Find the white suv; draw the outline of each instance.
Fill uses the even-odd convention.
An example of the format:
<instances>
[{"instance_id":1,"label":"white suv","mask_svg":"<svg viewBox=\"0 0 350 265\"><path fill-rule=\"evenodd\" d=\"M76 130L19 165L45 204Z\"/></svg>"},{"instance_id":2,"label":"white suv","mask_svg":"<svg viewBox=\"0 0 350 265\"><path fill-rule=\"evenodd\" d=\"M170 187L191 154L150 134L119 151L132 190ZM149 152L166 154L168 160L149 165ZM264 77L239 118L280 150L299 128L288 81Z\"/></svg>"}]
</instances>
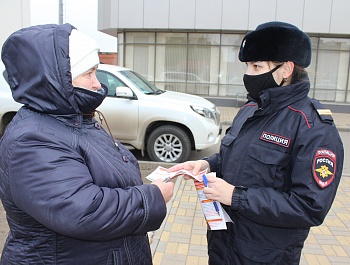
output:
<instances>
[{"instance_id":1,"label":"white suv","mask_svg":"<svg viewBox=\"0 0 350 265\"><path fill-rule=\"evenodd\" d=\"M107 122L114 137L131 149L136 149L147 152L151 160L156 161L176 163L188 160L191 150L200 150L208 148L218 143L221 135L220 115L219 111L215 105L202 97L181 93L161 90L157 88L140 75L129 69L112 65L100 64L97 73L98 80L108 87L108 96L98 109L107 120L101 122L104 127ZM0 135L20 106L20 104L14 102L7 84L0 82Z\"/></svg>"}]
</instances>

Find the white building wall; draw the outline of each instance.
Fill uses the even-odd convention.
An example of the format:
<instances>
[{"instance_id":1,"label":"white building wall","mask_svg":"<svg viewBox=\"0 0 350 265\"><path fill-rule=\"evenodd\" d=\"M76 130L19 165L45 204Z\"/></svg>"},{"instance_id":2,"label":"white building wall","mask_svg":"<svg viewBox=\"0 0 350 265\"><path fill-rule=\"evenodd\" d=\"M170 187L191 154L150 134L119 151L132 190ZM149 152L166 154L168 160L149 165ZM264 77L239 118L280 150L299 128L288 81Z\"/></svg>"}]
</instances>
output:
<instances>
[{"instance_id":1,"label":"white building wall","mask_svg":"<svg viewBox=\"0 0 350 265\"><path fill-rule=\"evenodd\" d=\"M249 0L251 1L246 1L250 3L249 7L248 22L248 26L247 30L252 30L256 28L256 26L264 22L276 20L276 12L277 6L276 1L278 0L263 0L265 1L257 0Z\"/></svg>"},{"instance_id":2,"label":"white building wall","mask_svg":"<svg viewBox=\"0 0 350 265\"><path fill-rule=\"evenodd\" d=\"M330 33L330 25L332 13L332 4L333 0L322 0L322 5L320 0L306 0L305 3L305 7L303 23L303 30L309 33Z\"/></svg>"},{"instance_id":3,"label":"white building wall","mask_svg":"<svg viewBox=\"0 0 350 265\"><path fill-rule=\"evenodd\" d=\"M303 24L304 6L305 0L292 0L294 1L286 0L278 0L278 4L276 10L276 20L279 21L287 21L292 24L295 25L300 28L303 28Z\"/></svg>"},{"instance_id":4,"label":"white building wall","mask_svg":"<svg viewBox=\"0 0 350 265\"><path fill-rule=\"evenodd\" d=\"M249 16L249 1L235 0L223 0L222 11L222 15L221 13L222 19L222 30L232 30L233 28L239 30L245 30L248 28ZM210 20L210 17L207 19Z\"/></svg>"},{"instance_id":5,"label":"white building wall","mask_svg":"<svg viewBox=\"0 0 350 265\"><path fill-rule=\"evenodd\" d=\"M98 29L110 34L116 35L116 29L121 29L150 30L155 29L178 30L201 31L209 30L238 31L245 31L255 29L257 25L267 21L279 20L294 24L307 33L336 34L350 34L350 23L346 23L350 6L350 0L292 0L221 0L99 0L99 24Z\"/></svg>"},{"instance_id":6,"label":"white building wall","mask_svg":"<svg viewBox=\"0 0 350 265\"><path fill-rule=\"evenodd\" d=\"M118 1L119 3L119 11L123 10L123 12L119 12L118 16L119 18L119 27L122 28L144 28L144 0L128 0L126 1Z\"/></svg>"},{"instance_id":7,"label":"white building wall","mask_svg":"<svg viewBox=\"0 0 350 265\"><path fill-rule=\"evenodd\" d=\"M221 29L222 27L222 1L205 0L201 0L201 2L195 1L196 3L195 14L195 28L198 29L207 29L212 30ZM175 1L177 0L172 0Z\"/></svg>"},{"instance_id":8,"label":"white building wall","mask_svg":"<svg viewBox=\"0 0 350 265\"><path fill-rule=\"evenodd\" d=\"M0 48L11 33L24 27L30 26L30 0L10 0L12 1L4 0L0 0L0 15L1 19L0 28Z\"/></svg>"},{"instance_id":9,"label":"white building wall","mask_svg":"<svg viewBox=\"0 0 350 265\"><path fill-rule=\"evenodd\" d=\"M195 16L196 0L164 0L169 2L170 3L168 12L169 20L169 26L167 26L171 29L188 29L193 30L195 27ZM157 10L158 9L154 9L152 13L154 13L151 15L155 16L155 10Z\"/></svg>"},{"instance_id":10,"label":"white building wall","mask_svg":"<svg viewBox=\"0 0 350 265\"><path fill-rule=\"evenodd\" d=\"M160 28L158 29L164 28L168 28L169 24L169 11L170 5L169 1L159 0L148 0L144 2L144 26L147 28ZM154 10L158 10L158 12L157 16L154 16Z\"/></svg>"},{"instance_id":11,"label":"white building wall","mask_svg":"<svg viewBox=\"0 0 350 265\"><path fill-rule=\"evenodd\" d=\"M349 0L333 0L332 11L332 13L330 25L330 32L335 34L340 33L345 33L349 34L350 33L349 12L350 11L349 7L350 5Z\"/></svg>"}]
</instances>

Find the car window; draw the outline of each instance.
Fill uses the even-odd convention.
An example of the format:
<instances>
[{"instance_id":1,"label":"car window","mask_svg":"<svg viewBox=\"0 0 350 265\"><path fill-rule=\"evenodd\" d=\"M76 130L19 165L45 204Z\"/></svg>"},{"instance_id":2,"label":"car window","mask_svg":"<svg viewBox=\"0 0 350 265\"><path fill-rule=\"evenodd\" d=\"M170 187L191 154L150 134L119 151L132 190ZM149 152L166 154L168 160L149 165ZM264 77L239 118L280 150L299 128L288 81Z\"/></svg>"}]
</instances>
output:
<instances>
[{"instance_id":1,"label":"car window","mask_svg":"<svg viewBox=\"0 0 350 265\"><path fill-rule=\"evenodd\" d=\"M147 94L157 94L163 91L159 89L152 84L146 79L141 75L135 72L131 71L127 70L129 71L120 71L119 73L124 76L138 88L142 93Z\"/></svg>"},{"instance_id":2,"label":"car window","mask_svg":"<svg viewBox=\"0 0 350 265\"><path fill-rule=\"evenodd\" d=\"M126 87L127 85L119 79L113 75L104 71L98 69L96 72L96 76L100 83L101 83L107 86L108 88L108 96L112 96L115 97L116 95L116 88L119 87Z\"/></svg>"}]
</instances>

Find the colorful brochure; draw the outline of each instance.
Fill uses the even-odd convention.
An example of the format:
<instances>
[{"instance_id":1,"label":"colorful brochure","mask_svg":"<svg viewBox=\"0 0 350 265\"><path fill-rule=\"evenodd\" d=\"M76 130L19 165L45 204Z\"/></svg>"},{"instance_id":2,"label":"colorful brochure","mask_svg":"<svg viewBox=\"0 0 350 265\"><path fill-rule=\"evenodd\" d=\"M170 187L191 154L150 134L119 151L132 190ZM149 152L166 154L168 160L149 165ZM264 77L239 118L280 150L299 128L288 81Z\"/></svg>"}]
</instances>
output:
<instances>
[{"instance_id":1,"label":"colorful brochure","mask_svg":"<svg viewBox=\"0 0 350 265\"><path fill-rule=\"evenodd\" d=\"M226 222L232 222L231 218L228 215L226 211L222 208L221 203L211 200L212 199L207 199L203 191L206 185L205 180L204 182L202 177L202 181L194 180L194 182L197 192L199 200L200 200L203 211L208 227L212 230L225 230L227 229ZM216 173L215 172L206 174L207 175L215 176L216 178Z\"/></svg>"},{"instance_id":2,"label":"colorful brochure","mask_svg":"<svg viewBox=\"0 0 350 265\"><path fill-rule=\"evenodd\" d=\"M158 168L145 178L151 181L161 178L166 182L178 176L183 175L191 176L193 179L201 206L208 226L212 230L227 230L226 222L233 222L225 210L224 210L219 202L207 199L203 191L206 185L207 185L202 176L209 175L216 177L216 173L210 173L206 174L206 170L201 172L197 175L193 175L193 174L186 170L182 170L175 172L168 173L167 169L159 166Z\"/></svg>"}]
</instances>

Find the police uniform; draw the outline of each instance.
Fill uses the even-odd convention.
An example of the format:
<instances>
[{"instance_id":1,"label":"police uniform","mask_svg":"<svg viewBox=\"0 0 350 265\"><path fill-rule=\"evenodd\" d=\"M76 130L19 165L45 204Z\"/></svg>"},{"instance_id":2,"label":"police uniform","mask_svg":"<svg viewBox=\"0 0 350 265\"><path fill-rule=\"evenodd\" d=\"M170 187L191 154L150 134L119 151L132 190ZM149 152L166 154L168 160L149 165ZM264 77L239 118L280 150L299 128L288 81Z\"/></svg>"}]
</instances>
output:
<instances>
[{"instance_id":1,"label":"police uniform","mask_svg":"<svg viewBox=\"0 0 350 265\"><path fill-rule=\"evenodd\" d=\"M239 53L239 60L243 62L274 62L275 66L271 71L256 75L244 75L243 80L248 93L249 102L242 107L221 142L220 152L208 158L210 169L227 182L235 186L231 206L223 206L234 223L227 223L227 230L208 231L208 242L209 264L231 264L238 265L263 264L290 265L299 264L302 249L309 232L310 227L322 224L334 200L342 172L344 152L342 142L332 119L330 110L326 110L319 102L308 97L310 83L307 74L303 69L311 64L311 40L306 34L295 26L284 22L273 21L262 24L243 38ZM294 73L288 75L289 85L277 84L273 73L285 63L291 61L275 75L283 78L291 66Z\"/></svg>"},{"instance_id":2,"label":"police uniform","mask_svg":"<svg viewBox=\"0 0 350 265\"><path fill-rule=\"evenodd\" d=\"M308 97L310 81L306 80L291 85L264 90L260 95L260 104L249 102L242 107L221 142L220 152L208 158L211 171L216 171L218 176L236 187L232 197L232 206L223 206L234 222L228 224L228 230L208 231L208 245L210 264L289 264L299 264L302 247L311 227L321 225L330 208L336 194L342 171L344 152L342 143L329 111L324 109L319 102Z\"/></svg>"}]
</instances>

